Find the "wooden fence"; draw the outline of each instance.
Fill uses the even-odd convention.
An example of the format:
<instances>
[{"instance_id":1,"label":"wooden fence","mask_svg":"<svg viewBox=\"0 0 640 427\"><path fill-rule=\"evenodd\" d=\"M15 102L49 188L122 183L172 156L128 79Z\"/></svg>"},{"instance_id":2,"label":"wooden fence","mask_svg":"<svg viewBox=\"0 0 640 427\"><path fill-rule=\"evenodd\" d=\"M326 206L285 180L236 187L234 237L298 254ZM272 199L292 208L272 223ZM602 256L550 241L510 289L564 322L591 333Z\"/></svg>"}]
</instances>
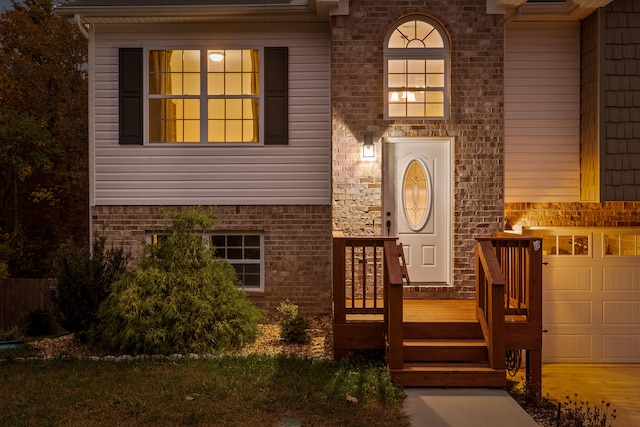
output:
<instances>
[{"instance_id":1,"label":"wooden fence","mask_svg":"<svg viewBox=\"0 0 640 427\"><path fill-rule=\"evenodd\" d=\"M48 334L59 334L66 331L56 322L53 313L53 306L45 293L55 281L48 279L0 279L0 329L7 331L17 326L24 334L31 328L45 327L49 331L42 331Z\"/></svg>"}]
</instances>

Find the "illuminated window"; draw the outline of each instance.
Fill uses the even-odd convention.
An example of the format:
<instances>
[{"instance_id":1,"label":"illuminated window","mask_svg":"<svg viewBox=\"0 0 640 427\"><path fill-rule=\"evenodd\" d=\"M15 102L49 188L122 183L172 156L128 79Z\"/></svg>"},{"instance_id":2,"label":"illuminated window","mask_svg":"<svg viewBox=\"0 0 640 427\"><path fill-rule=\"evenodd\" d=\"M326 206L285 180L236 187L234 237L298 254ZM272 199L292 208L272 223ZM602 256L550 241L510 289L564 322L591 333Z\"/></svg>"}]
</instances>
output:
<instances>
[{"instance_id":1,"label":"illuminated window","mask_svg":"<svg viewBox=\"0 0 640 427\"><path fill-rule=\"evenodd\" d=\"M425 17L407 17L392 29L385 40L385 117L389 119L402 118L441 119L449 117L449 71L450 53L448 37L440 25Z\"/></svg>"},{"instance_id":2,"label":"illuminated window","mask_svg":"<svg viewBox=\"0 0 640 427\"><path fill-rule=\"evenodd\" d=\"M634 234L614 234L612 235L604 235L604 244L605 256L640 256L640 235Z\"/></svg>"},{"instance_id":3,"label":"illuminated window","mask_svg":"<svg viewBox=\"0 0 640 427\"><path fill-rule=\"evenodd\" d=\"M258 50L150 50L148 54L148 88L149 142L210 143L255 143L259 141L260 93L260 55Z\"/></svg>"},{"instance_id":4,"label":"illuminated window","mask_svg":"<svg viewBox=\"0 0 640 427\"><path fill-rule=\"evenodd\" d=\"M545 235L543 239L543 255L560 255L583 256L591 256L591 240L590 235Z\"/></svg>"}]
</instances>

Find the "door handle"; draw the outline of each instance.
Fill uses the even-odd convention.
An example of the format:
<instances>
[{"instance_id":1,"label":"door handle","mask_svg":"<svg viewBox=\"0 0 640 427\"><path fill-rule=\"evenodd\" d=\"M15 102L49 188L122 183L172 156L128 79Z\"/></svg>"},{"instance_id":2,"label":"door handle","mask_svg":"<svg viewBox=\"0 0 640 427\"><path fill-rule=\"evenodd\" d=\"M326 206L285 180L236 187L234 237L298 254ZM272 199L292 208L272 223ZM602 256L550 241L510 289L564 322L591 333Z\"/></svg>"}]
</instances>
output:
<instances>
[{"instance_id":1,"label":"door handle","mask_svg":"<svg viewBox=\"0 0 640 427\"><path fill-rule=\"evenodd\" d=\"M391 220L387 219L386 223L387 231L387 236L391 236L390 235ZM390 218L392 212L388 211L386 213L387 218Z\"/></svg>"}]
</instances>

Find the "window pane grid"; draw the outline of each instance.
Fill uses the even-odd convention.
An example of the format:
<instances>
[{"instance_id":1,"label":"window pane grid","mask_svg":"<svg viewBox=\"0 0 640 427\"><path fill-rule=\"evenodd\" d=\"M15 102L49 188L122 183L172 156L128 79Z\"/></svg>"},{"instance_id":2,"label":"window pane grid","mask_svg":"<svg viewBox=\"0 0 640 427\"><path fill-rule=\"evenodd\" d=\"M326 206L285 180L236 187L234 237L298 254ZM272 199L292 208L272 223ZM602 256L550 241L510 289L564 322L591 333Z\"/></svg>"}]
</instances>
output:
<instances>
[{"instance_id":1,"label":"window pane grid","mask_svg":"<svg viewBox=\"0 0 640 427\"><path fill-rule=\"evenodd\" d=\"M210 244L215 247L215 252L216 256L227 259L235 269L245 288L259 288L261 285L261 280L262 274L261 269L262 261L261 236L249 234L245 235L241 234L219 235L210 235Z\"/></svg>"},{"instance_id":2,"label":"window pane grid","mask_svg":"<svg viewBox=\"0 0 640 427\"><path fill-rule=\"evenodd\" d=\"M605 256L640 256L640 235L628 234L623 235L604 235L605 249Z\"/></svg>"},{"instance_id":3,"label":"window pane grid","mask_svg":"<svg viewBox=\"0 0 640 427\"><path fill-rule=\"evenodd\" d=\"M149 50L149 112L148 116L149 134L149 142L259 143L259 117L260 99L259 50ZM206 117L207 122L205 126L201 126L201 121Z\"/></svg>"},{"instance_id":4,"label":"window pane grid","mask_svg":"<svg viewBox=\"0 0 640 427\"><path fill-rule=\"evenodd\" d=\"M386 85L386 118L426 118L431 119L448 118L449 99L448 64L450 54L448 43L443 30L435 23L430 23L428 19L411 19L399 24L389 35L385 49Z\"/></svg>"}]
</instances>

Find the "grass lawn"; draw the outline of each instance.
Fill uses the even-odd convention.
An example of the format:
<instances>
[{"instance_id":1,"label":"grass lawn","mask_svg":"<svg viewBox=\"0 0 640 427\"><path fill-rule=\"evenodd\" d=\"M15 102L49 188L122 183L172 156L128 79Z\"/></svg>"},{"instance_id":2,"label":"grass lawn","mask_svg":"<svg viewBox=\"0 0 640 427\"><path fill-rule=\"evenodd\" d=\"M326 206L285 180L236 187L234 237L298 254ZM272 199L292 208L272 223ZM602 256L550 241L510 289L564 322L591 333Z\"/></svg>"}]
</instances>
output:
<instances>
[{"instance_id":1,"label":"grass lawn","mask_svg":"<svg viewBox=\"0 0 640 427\"><path fill-rule=\"evenodd\" d=\"M268 427L285 425L292 418L298 420L303 427L310 426L410 426L403 410L403 392L391 383L386 367L368 363L342 362L281 356L251 356L246 357L227 356L213 360L179 360L115 362L62 359L47 361L11 361L0 363L0 426L233 426Z\"/></svg>"}]
</instances>

